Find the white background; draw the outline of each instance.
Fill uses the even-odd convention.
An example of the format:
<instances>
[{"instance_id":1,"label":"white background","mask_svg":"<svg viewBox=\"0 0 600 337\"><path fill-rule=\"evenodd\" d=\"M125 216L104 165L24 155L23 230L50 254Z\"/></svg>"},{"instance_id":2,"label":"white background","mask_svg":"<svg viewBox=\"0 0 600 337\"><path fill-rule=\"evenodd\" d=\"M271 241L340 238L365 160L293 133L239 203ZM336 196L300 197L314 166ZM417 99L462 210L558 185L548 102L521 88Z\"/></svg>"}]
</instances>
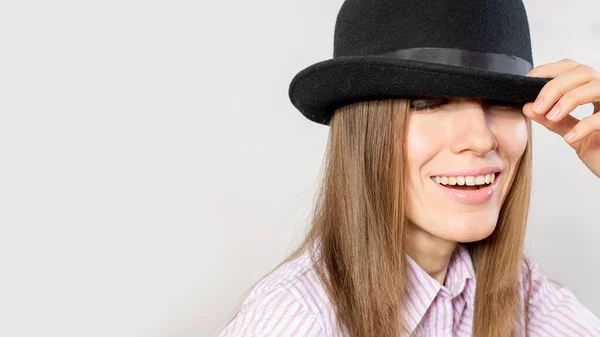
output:
<instances>
[{"instance_id":1,"label":"white background","mask_svg":"<svg viewBox=\"0 0 600 337\"><path fill-rule=\"evenodd\" d=\"M289 102L287 91L290 79L305 66L331 57L335 18L342 2L317 0L195 1L111 1L4 1L0 7L0 336L122 337L145 336L186 337L216 335L242 299L245 290L281 260L305 230L329 129L305 119ZM528 250L548 275L572 290L587 307L600 316L599 266L600 248L600 182L579 160L562 138L534 125L534 181L529 231L527 236ZM528 1L535 65L570 58L600 69L600 2L584 0ZM591 104L576 109L577 118L590 114Z\"/></svg>"}]
</instances>

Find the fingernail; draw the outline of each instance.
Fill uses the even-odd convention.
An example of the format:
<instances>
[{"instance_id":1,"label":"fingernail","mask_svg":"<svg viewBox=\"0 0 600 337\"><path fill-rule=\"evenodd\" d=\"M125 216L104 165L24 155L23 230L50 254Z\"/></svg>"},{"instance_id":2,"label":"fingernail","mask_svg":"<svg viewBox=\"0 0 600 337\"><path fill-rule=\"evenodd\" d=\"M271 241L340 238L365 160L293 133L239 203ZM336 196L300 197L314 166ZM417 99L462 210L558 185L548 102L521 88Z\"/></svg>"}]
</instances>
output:
<instances>
[{"instance_id":1,"label":"fingernail","mask_svg":"<svg viewBox=\"0 0 600 337\"><path fill-rule=\"evenodd\" d=\"M538 97L532 106L532 111L536 113L539 111L543 104L543 99L540 97Z\"/></svg>"},{"instance_id":2,"label":"fingernail","mask_svg":"<svg viewBox=\"0 0 600 337\"><path fill-rule=\"evenodd\" d=\"M548 114L546 118L552 120L553 119L557 116L560 111L559 107L555 105Z\"/></svg>"},{"instance_id":3,"label":"fingernail","mask_svg":"<svg viewBox=\"0 0 600 337\"><path fill-rule=\"evenodd\" d=\"M575 138L575 133L574 131L570 131L564 136L566 137L564 137L566 141L570 141Z\"/></svg>"}]
</instances>

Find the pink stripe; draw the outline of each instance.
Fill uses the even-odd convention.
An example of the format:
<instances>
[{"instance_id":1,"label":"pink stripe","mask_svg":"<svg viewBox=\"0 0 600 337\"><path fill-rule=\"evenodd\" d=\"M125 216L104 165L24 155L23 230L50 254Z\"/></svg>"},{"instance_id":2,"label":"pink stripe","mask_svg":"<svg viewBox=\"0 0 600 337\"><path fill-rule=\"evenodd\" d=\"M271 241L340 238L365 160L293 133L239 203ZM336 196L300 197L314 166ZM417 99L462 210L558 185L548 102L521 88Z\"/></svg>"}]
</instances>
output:
<instances>
[{"instance_id":1,"label":"pink stripe","mask_svg":"<svg viewBox=\"0 0 600 337\"><path fill-rule=\"evenodd\" d=\"M411 287L417 298L420 302L421 308L424 310L427 306L427 305L423 297L423 293L421 287L420 289L421 284L416 282L420 281L417 279L410 278ZM416 275L416 272L411 264L409 264L409 267L413 274Z\"/></svg>"},{"instance_id":2,"label":"pink stripe","mask_svg":"<svg viewBox=\"0 0 600 337\"><path fill-rule=\"evenodd\" d=\"M439 333L443 333L444 327L446 324L444 313L444 303L440 301L436 301L435 308L439 313L437 316L438 317L437 322L438 320L436 328L439 332ZM443 301L443 298L439 299Z\"/></svg>"},{"instance_id":3,"label":"pink stripe","mask_svg":"<svg viewBox=\"0 0 600 337\"><path fill-rule=\"evenodd\" d=\"M406 313L402 313L410 317L412 324L416 326L419 322L420 317L417 316L416 311L417 310L410 310L410 308L414 308L416 305L415 299L414 295L410 292L409 291L405 299L406 301L406 306L409 310L408 309Z\"/></svg>"},{"instance_id":4,"label":"pink stripe","mask_svg":"<svg viewBox=\"0 0 600 337\"><path fill-rule=\"evenodd\" d=\"M271 296L269 296L268 300L269 302L264 305L261 309L262 309L262 314L258 320L256 320L256 324L255 328L261 327L260 323L262 323L262 329L265 329L265 327L268 322L269 321L265 319L265 317L268 313L272 314L274 314L269 312L268 308L271 301L275 301L277 293L282 295L283 294L277 292L277 290L272 292ZM276 303L276 306L278 306L285 301L285 296L280 296ZM251 331L255 331L257 330L253 330Z\"/></svg>"},{"instance_id":5,"label":"pink stripe","mask_svg":"<svg viewBox=\"0 0 600 337\"><path fill-rule=\"evenodd\" d=\"M534 332L542 332L542 331L551 336L557 336L546 329L542 325L538 325L536 322L532 321L528 322L531 331ZM535 329L531 329L532 328L537 328L537 330Z\"/></svg>"},{"instance_id":6,"label":"pink stripe","mask_svg":"<svg viewBox=\"0 0 600 337\"><path fill-rule=\"evenodd\" d=\"M295 320L291 319L288 319L284 321L283 318L283 314L277 324L277 327L281 329L277 335L277 337L279 337L283 335L288 329L289 325ZM301 310L301 306L295 306L295 310L292 315L292 317L296 316Z\"/></svg>"},{"instance_id":7,"label":"pink stripe","mask_svg":"<svg viewBox=\"0 0 600 337\"><path fill-rule=\"evenodd\" d=\"M319 305L317 307L317 302L323 304L328 302L328 299L324 297L323 293L317 289L318 279L318 275L315 274L317 273L312 273L309 275L305 275L306 279L303 279L303 283L308 290L309 287L309 291L314 295L316 299L315 306L315 313L321 314ZM313 275L316 279L313 279Z\"/></svg>"},{"instance_id":8,"label":"pink stripe","mask_svg":"<svg viewBox=\"0 0 600 337\"><path fill-rule=\"evenodd\" d=\"M326 294L322 293L324 292L317 289L318 274L317 276L316 273L312 273L309 275L305 275L306 278L304 282L306 288L310 288L310 292L318 299L314 303L314 307L315 307L313 311L316 316L316 320L319 321L319 324L322 325L321 320L320 322L319 317L323 316L323 312L321 311L321 307L316 304L321 304L321 306L326 305L330 306L329 299L325 298ZM324 325L322 329L325 329Z\"/></svg>"},{"instance_id":9,"label":"pink stripe","mask_svg":"<svg viewBox=\"0 0 600 337\"><path fill-rule=\"evenodd\" d=\"M290 304L286 306L286 307L280 315L279 319L276 320L271 330L274 330L282 325L284 318L288 318L289 319L286 315L291 308L296 306L292 304ZM291 319L287 322L289 323L291 320Z\"/></svg>"},{"instance_id":10,"label":"pink stripe","mask_svg":"<svg viewBox=\"0 0 600 337\"><path fill-rule=\"evenodd\" d=\"M562 303L557 299L558 303L555 305L556 309L556 313L558 317L562 317L567 320L571 322L574 326L572 327L566 324L563 326L579 335L579 332L573 329L575 326L591 334L590 331L583 326L578 322L574 320L571 316L574 312L572 308L573 304L571 303ZM547 299L549 303L555 304L554 303L552 300L554 298L550 295ZM560 311L562 309L566 310L570 313ZM554 323L561 320L553 320ZM565 298L565 301L567 302L570 300ZM558 293L555 295L558 296Z\"/></svg>"},{"instance_id":11,"label":"pink stripe","mask_svg":"<svg viewBox=\"0 0 600 337\"><path fill-rule=\"evenodd\" d=\"M472 329L471 328L464 325L460 325L462 326L457 326L455 331L459 331L468 334L472 333Z\"/></svg>"},{"instance_id":12,"label":"pink stripe","mask_svg":"<svg viewBox=\"0 0 600 337\"><path fill-rule=\"evenodd\" d=\"M297 323L296 329L292 332L294 333L290 333L289 336L297 336L297 335L301 328L305 327L305 322L298 321L294 320L294 323Z\"/></svg>"},{"instance_id":13,"label":"pink stripe","mask_svg":"<svg viewBox=\"0 0 600 337\"><path fill-rule=\"evenodd\" d=\"M434 302L432 305L431 316L432 314L431 321L431 329L435 331L432 332L437 332L437 324L439 320L438 317L438 307L437 303Z\"/></svg>"},{"instance_id":14,"label":"pink stripe","mask_svg":"<svg viewBox=\"0 0 600 337\"><path fill-rule=\"evenodd\" d=\"M307 297L310 298L310 302L313 303L319 303L315 301L315 299L314 294L304 287L302 283L293 283L289 285L298 292L296 298L301 298L303 299ZM310 308L307 303L303 300L305 306L310 309Z\"/></svg>"},{"instance_id":15,"label":"pink stripe","mask_svg":"<svg viewBox=\"0 0 600 337\"><path fill-rule=\"evenodd\" d=\"M315 336L318 330L316 317L315 319L312 320L312 323L308 328L304 335L305 337L310 336Z\"/></svg>"}]
</instances>

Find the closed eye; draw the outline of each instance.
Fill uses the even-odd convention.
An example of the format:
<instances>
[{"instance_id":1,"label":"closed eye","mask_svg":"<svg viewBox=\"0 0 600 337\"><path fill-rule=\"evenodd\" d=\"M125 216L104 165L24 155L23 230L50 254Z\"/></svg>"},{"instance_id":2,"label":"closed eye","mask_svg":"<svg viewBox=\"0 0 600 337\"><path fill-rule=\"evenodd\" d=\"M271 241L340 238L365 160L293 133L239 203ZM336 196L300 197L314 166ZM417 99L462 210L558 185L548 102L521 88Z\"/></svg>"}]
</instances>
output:
<instances>
[{"instance_id":1,"label":"closed eye","mask_svg":"<svg viewBox=\"0 0 600 337\"><path fill-rule=\"evenodd\" d=\"M448 103L449 99L441 97L432 97L430 98L417 98L410 101L410 110L416 111L429 110L438 107L442 106Z\"/></svg>"},{"instance_id":2,"label":"closed eye","mask_svg":"<svg viewBox=\"0 0 600 337\"><path fill-rule=\"evenodd\" d=\"M442 97L427 97L425 98L415 98L410 101L410 110L415 111L433 110L434 109L442 106L450 102L449 98ZM481 101L485 106L498 108L511 109L523 109L521 104L503 101L497 100L485 99Z\"/></svg>"}]
</instances>

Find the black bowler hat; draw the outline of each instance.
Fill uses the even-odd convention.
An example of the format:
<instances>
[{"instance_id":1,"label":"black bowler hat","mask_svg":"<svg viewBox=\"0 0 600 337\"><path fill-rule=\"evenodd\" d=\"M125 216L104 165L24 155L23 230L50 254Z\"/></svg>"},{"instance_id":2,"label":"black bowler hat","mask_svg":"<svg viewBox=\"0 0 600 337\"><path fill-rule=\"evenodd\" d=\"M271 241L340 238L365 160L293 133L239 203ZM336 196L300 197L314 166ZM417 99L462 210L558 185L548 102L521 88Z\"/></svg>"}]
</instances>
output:
<instances>
[{"instance_id":1,"label":"black bowler hat","mask_svg":"<svg viewBox=\"0 0 600 337\"><path fill-rule=\"evenodd\" d=\"M521 105L534 100L542 88L550 79L524 76L533 66L529 26L526 11L521 0L346 0L339 11L335 28L333 58L313 64L299 72L292 80L289 87L289 96L292 103L305 117L320 124L329 125L330 118L336 109L346 104L363 100L397 97L436 96L451 96L486 99Z\"/></svg>"}]
</instances>

